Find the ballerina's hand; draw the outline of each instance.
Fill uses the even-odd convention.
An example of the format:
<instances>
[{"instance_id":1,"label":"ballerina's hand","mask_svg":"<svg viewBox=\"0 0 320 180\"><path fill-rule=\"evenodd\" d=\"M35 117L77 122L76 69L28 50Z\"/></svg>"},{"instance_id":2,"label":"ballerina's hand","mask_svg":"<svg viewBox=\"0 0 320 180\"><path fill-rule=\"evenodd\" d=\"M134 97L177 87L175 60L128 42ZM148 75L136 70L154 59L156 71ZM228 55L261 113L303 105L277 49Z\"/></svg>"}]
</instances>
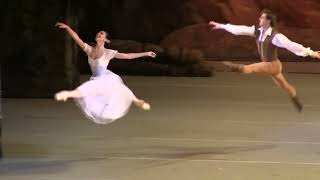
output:
<instances>
[{"instance_id":1,"label":"ballerina's hand","mask_svg":"<svg viewBox=\"0 0 320 180\"><path fill-rule=\"evenodd\" d=\"M210 21L209 24L210 27L211 25L211 30L222 29L221 24L214 21Z\"/></svg>"},{"instance_id":2,"label":"ballerina's hand","mask_svg":"<svg viewBox=\"0 0 320 180\"><path fill-rule=\"evenodd\" d=\"M68 25L63 23L57 22L55 25L55 27L62 28L60 29L65 29L69 27Z\"/></svg>"},{"instance_id":3,"label":"ballerina's hand","mask_svg":"<svg viewBox=\"0 0 320 180\"><path fill-rule=\"evenodd\" d=\"M148 52L147 51L147 56L154 58L156 57L156 53L152 52L152 51Z\"/></svg>"},{"instance_id":4,"label":"ballerina's hand","mask_svg":"<svg viewBox=\"0 0 320 180\"><path fill-rule=\"evenodd\" d=\"M320 51L314 51L310 56L314 58L316 58L320 59Z\"/></svg>"}]
</instances>

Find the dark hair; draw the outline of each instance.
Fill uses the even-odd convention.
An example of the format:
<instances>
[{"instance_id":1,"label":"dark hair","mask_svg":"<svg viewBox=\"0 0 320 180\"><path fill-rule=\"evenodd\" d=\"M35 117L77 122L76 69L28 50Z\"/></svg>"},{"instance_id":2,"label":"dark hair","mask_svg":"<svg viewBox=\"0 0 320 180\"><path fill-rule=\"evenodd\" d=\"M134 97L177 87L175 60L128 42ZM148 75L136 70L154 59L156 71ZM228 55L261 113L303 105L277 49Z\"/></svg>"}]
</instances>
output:
<instances>
[{"instance_id":1,"label":"dark hair","mask_svg":"<svg viewBox=\"0 0 320 180\"><path fill-rule=\"evenodd\" d=\"M110 40L110 36L108 32L104 30L102 30L97 33L101 32L104 32L106 36L107 41L106 41L105 45L106 47L108 43L109 44L111 41ZM96 46L96 42L88 42L87 44L91 46Z\"/></svg>"},{"instance_id":2,"label":"dark hair","mask_svg":"<svg viewBox=\"0 0 320 180\"><path fill-rule=\"evenodd\" d=\"M276 25L276 19L277 21L276 16L271 10L267 9L263 9L261 12L261 14L266 14L266 18L271 21L270 22L271 27L275 27Z\"/></svg>"}]
</instances>

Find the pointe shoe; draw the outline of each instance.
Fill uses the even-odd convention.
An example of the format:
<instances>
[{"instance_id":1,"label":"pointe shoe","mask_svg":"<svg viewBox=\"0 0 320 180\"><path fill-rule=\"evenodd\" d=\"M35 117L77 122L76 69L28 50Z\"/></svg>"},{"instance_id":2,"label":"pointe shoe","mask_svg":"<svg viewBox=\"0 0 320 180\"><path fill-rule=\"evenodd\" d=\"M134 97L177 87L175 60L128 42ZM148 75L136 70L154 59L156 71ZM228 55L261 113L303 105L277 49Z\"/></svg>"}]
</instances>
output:
<instances>
[{"instance_id":1,"label":"pointe shoe","mask_svg":"<svg viewBox=\"0 0 320 180\"><path fill-rule=\"evenodd\" d=\"M146 111L149 111L151 108L150 104L145 102L144 102L142 106L142 109Z\"/></svg>"},{"instance_id":2,"label":"pointe shoe","mask_svg":"<svg viewBox=\"0 0 320 180\"><path fill-rule=\"evenodd\" d=\"M62 91L57 93L56 93L54 97L56 101L64 101L64 102L68 99L67 92L66 91Z\"/></svg>"},{"instance_id":3,"label":"pointe shoe","mask_svg":"<svg viewBox=\"0 0 320 180\"><path fill-rule=\"evenodd\" d=\"M150 104L145 102L146 101L140 100L142 101L136 102L136 104L137 106L142 109L146 111L149 111L151 108Z\"/></svg>"}]
</instances>

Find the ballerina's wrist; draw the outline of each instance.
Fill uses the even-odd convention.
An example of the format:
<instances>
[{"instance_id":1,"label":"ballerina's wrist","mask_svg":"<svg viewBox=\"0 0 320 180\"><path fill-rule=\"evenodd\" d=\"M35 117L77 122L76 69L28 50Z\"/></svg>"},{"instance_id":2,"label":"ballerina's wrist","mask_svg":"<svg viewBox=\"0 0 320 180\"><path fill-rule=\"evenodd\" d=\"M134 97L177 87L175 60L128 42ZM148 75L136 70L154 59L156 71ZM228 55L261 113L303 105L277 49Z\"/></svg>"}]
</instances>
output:
<instances>
[{"instance_id":1,"label":"ballerina's wrist","mask_svg":"<svg viewBox=\"0 0 320 180\"><path fill-rule=\"evenodd\" d=\"M306 47L305 55L308 56L312 56L314 51L310 49L312 48L309 47L307 49Z\"/></svg>"},{"instance_id":2,"label":"ballerina's wrist","mask_svg":"<svg viewBox=\"0 0 320 180\"><path fill-rule=\"evenodd\" d=\"M221 29L226 30L228 25L229 24L219 24L218 28L219 27Z\"/></svg>"}]
</instances>

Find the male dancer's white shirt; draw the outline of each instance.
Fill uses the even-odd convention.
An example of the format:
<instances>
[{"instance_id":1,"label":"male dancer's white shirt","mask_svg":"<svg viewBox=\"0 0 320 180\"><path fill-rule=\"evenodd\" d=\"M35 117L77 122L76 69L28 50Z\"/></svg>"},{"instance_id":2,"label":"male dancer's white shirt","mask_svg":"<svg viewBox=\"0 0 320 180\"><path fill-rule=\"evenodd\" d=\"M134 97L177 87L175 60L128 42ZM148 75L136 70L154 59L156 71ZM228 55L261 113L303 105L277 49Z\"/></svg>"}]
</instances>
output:
<instances>
[{"instance_id":1,"label":"male dancer's white shirt","mask_svg":"<svg viewBox=\"0 0 320 180\"><path fill-rule=\"evenodd\" d=\"M297 43L290 40L284 35L280 33L277 33L272 40L272 44L276 46L281 48L285 48L295 54L299 56L303 56L304 57L309 56L314 52L309 48L307 48L302 45ZM255 30L255 26L234 25L230 24L222 24L220 27L225 30L235 35L240 35L255 36L254 34ZM257 29L260 31L260 35L259 40L260 42L265 40L267 36L270 36L272 32L272 27L268 28L266 32L264 34L263 32L263 28L261 27Z\"/></svg>"}]
</instances>

